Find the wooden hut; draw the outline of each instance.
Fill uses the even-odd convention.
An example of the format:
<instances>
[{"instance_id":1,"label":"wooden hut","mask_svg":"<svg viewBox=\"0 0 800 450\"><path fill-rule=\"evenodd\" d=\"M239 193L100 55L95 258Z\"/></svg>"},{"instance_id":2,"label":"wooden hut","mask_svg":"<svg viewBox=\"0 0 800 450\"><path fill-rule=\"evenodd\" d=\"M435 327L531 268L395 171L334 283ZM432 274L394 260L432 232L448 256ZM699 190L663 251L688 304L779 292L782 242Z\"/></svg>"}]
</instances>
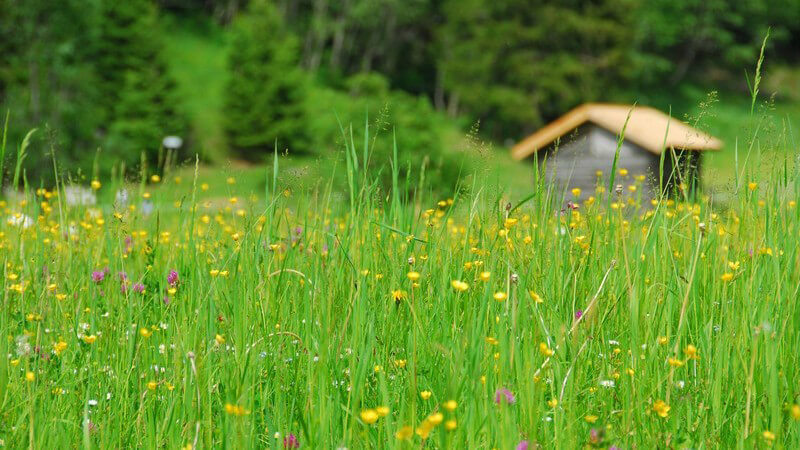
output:
<instances>
[{"instance_id":1,"label":"wooden hut","mask_svg":"<svg viewBox=\"0 0 800 450\"><path fill-rule=\"evenodd\" d=\"M591 192L599 181L598 172L608 174L611 169L619 137L625 127L617 168L626 168L630 176L645 175L650 193L654 192L660 178L666 189L671 183L682 182L692 187L698 181L702 150L718 150L723 146L721 141L655 109L643 106L589 103L579 106L521 141L511 149L513 159L520 160L536 157L552 181L563 189L576 187ZM663 178L659 177L661 153L665 152Z\"/></svg>"}]
</instances>

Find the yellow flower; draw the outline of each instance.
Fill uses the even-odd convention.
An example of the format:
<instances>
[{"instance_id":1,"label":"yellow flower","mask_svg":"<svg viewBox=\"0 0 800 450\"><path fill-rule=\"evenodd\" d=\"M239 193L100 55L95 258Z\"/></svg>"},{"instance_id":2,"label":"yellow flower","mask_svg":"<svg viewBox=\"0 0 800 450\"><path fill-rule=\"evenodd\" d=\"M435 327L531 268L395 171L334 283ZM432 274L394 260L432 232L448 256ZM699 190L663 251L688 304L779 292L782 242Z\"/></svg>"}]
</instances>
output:
<instances>
[{"instance_id":1,"label":"yellow flower","mask_svg":"<svg viewBox=\"0 0 800 450\"><path fill-rule=\"evenodd\" d=\"M420 391L420 397L424 400L428 400L431 396L432 395L431 391L424 390L426 391Z\"/></svg>"},{"instance_id":2,"label":"yellow flower","mask_svg":"<svg viewBox=\"0 0 800 450\"><path fill-rule=\"evenodd\" d=\"M734 276L732 273L728 272L724 273L723 273L721 277L720 277L722 281L727 282L729 282L733 280Z\"/></svg>"},{"instance_id":3,"label":"yellow flower","mask_svg":"<svg viewBox=\"0 0 800 450\"><path fill-rule=\"evenodd\" d=\"M700 358L699 353L697 349L694 345L690 344L688 344L684 351L688 358L691 359L699 360Z\"/></svg>"},{"instance_id":4,"label":"yellow flower","mask_svg":"<svg viewBox=\"0 0 800 450\"><path fill-rule=\"evenodd\" d=\"M544 342L540 342L539 346L539 350L542 355L548 357L554 355L554 351L548 347L548 345Z\"/></svg>"},{"instance_id":5,"label":"yellow flower","mask_svg":"<svg viewBox=\"0 0 800 450\"><path fill-rule=\"evenodd\" d=\"M389 407L383 406L379 406L375 408L375 410L379 417L384 417L388 415L390 411Z\"/></svg>"},{"instance_id":6,"label":"yellow flower","mask_svg":"<svg viewBox=\"0 0 800 450\"><path fill-rule=\"evenodd\" d=\"M680 367L684 365L684 362L679 359L675 358L669 358L668 361L669 365L673 367Z\"/></svg>"},{"instance_id":7,"label":"yellow flower","mask_svg":"<svg viewBox=\"0 0 800 450\"><path fill-rule=\"evenodd\" d=\"M367 424L373 424L379 419L379 415L377 411L373 409L366 409L360 412L360 417L363 422Z\"/></svg>"},{"instance_id":8,"label":"yellow flower","mask_svg":"<svg viewBox=\"0 0 800 450\"><path fill-rule=\"evenodd\" d=\"M424 420L421 425L417 427L416 432L423 440L427 439L429 437L430 433L434 427L428 420Z\"/></svg>"},{"instance_id":9,"label":"yellow flower","mask_svg":"<svg viewBox=\"0 0 800 450\"><path fill-rule=\"evenodd\" d=\"M404 359L398 359L394 361L395 368L396 367L401 369L406 367L407 361Z\"/></svg>"},{"instance_id":10,"label":"yellow flower","mask_svg":"<svg viewBox=\"0 0 800 450\"><path fill-rule=\"evenodd\" d=\"M501 292L496 292L493 296L493 297L496 301L501 302L507 299L507 295L505 292L499 291Z\"/></svg>"},{"instance_id":11,"label":"yellow flower","mask_svg":"<svg viewBox=\"0 0 800 450\"><path fill-rule=\"evenodd\" d=\"M463 292L467 290L468 290L469 286L466 282L458 280L454 280L450 282L452 286L456 291Z\"/></svg>"},{"instance_id":12,"label":"yellow flower","mask_svg":"<svg viewBox=\"0 0 800 450\"><path fill-rule=\"evenodd\" d=\"M584 418L587 423L593 424L598 420L598 416L589 414L591 415L586 415Z\"/></svg>"},{"instance_id":13,"label":"yellow flower","mask_svg":"<svg viewBox=\"0 0 800 450\"><path fill-rule=\"evenodd\" d=\"M101 185L100 181L95 179L91 181L91 188L94 190L99 190L101 186Z\"/></svg>"},{"instance_id":14,"label":"yellow flower","mask_svg":"<svg viewBox=\"0 0 800 450\"><path fill-rule=\"evenodd\" d=\"M240 406L228 403L225 403L225 409L226 413L236 416L240 416L249 415L250 411Z\"/></svg>"},{"instance_id":15,"label":"yellow flower","mask_svg":"<svg viewBox=\"0 0 800 450\"><path fill-rule=\"evenodd\" d=\"M216 334L215 336L215 340L218 345L221 345L225 343L225 337L219 334Z\"/></svg>"},{"instance_id":16,"label":"yellow flower","mask_svg":"<svg viewBox=\"0 0 800 450\"><path fill-rule=\"evenodd\" d=\"M406 297L406 295L405 291L399 290L395 290L391 292L392 298L395 302L395 303L399 305L402 300Z\"/></svg>"},{"instance_id":17,"label":"yellow flower","mask_svg":"<svg viewBox=\"0 0 800 450\"><path fill-rule=\"evenodd\" d=\"M581 193L582 192L580 188L573 188L571 191L571 192L575 198L580 197Z\"/></svg>"},{"instance_id":18,"label":"yellow flower","mask_svg":"<svg viewBox=\"0 0 800 450\"><path fill-rule=\"evenodd\" d=\"M406 425L406 426L401 427L395 434L395 438L399 440L406 440L411 438L413 433L413 431L411 427Z\"/></svg>"},{"instance_id":19,"label":"yellow flower","mask_svg":"<svg viewBox=\"0 0 800 450\"><path fill-rule=\"evenodd\" d=\"M800 405L796 404L794 404L790 409L790 415L794 420L799 421L800 421Z\"/></svg>"},{"instance_id":20,"label":"yellow flower","mask_svg":"<svg viewBox=\"0 0 800 450\"><path fill-rule=\"evenodd\" d=\"M379 373L379 372L383 371L383 366L379 365L375 365L374 367L374 371L375 373Z\"/></svg>"},{"instance_id":21,"label":"yellow flower","mask_svg":"<svg viewBox=\"0 0 800 450\"><path fill-rule=\"evenodd\" d=\"M491 273L488 271L482 271L479 276L481 280L482 281L486 282L487 281L490 279Z\"/></svg>"},{"instance_id":22,"label":"yellow flower","mask_svg":"<svg viewBox=\"0 0 800 450\"><path fill-rule=\"evenodd\" d=\"M668 338L665 336L659 336L657 340L659 345L666 345L668 342Z\"/></svg>"},{"instance_id":23,"label":"yellow flower","mask_svg":"<svg viewBox=\"0 0 800 450\"><path fill-rule=\"evenodd\" d=\"M762 437L767 441L771 442L775 440L775 434L768 430L766 430L762 432Z\"/></svg>"},{"instance_id":24,"label":"yellow flower","mask_svg":"<svg viewBox=\"0 0 800 450\"><path fill-rule=\"evenodd\" d=\"M442 405L444 409L445 409L452 412L456 409L458 405L456 401L454 400L448 400Z\"/></svg>"},{"instance_id":25,"label":"yellow flower","mask_svg":"<svg viewBox=\"0 0 800 450\"><path fill-rule=\"evenodd\" d=\"M59 340L59 341L53 344L54 350L56 354L56 355L60 355L67 347L67 343L62 340Z\"/></svg>"},{"instance_id":26,"label":"yellow flower","mask_svg":"<svg viewBox=\"0 0 800 450\"><path fill-rule=\"evenodd\" d=\"M94 335L90 335L86 336L86 335L81 339L87 344L93 344L97 339L98 338Z\"/></svg>"},{"instance_id":27,"label":"yellow flower","mask_svg":"<svg viewBox=\"0 0 800 450\"><path fill-rule=\"evenodd\" d=\"M419 272L411 271L407 273L408 280L415 281L419 280L420 276Z\"/></svg>"},{"instance_id":28,"label":"yellow flower","mask_svg":"<svg viewBox=\"0 0 800 450\"><path fill-rule=\"evenodd\" d=\"M624 168L621 168L619 171L619 175L624 177L628 175L628 170Z\"/></svg>"},{"instance_id":29,"label":"yellow flower","mask_svg":"<svg viewBox=\"0 0 800 450\"><path fill-rule=\"evenodd\" d=\"M554 408L558 405L558 399L554 398L548 400L547 403L549 407Z\"/></svg>"},{"instance_id":30,"label":"yellow flower","mask_svg":"<svg viewBox=\"0 0 800 450\"><path fill-rule=\"evenodd\" d=\"M758 185L756 182L749 182L748 185L748 189L751 191L753 191L757 189Z\"/></svg>"},{"instance_id":31,"label":"yellow flower","mask_svg":"<svg viewBox=\"0 0 800 450\"><path fill-rule=\"evenodd\" d=\"M147 384L147 388L152 391L156 390L158 383L155 381L149 381Z\"/></svg>"},{"instance_id":32,"label":"yellow flower","mask_svg":"<svg viewBox=\"0 0 800 450\"><path fill-rule=\"evenodd\" d=\"M26 381L31 382L33 382L35 379L35 375L33 372L29 371L27 371L25 375L25 377Z\"/></svg>"},{"instance_id":33,"label":"yellow flower","mask_svg":"<svg viewBox=\"0 0 800 450\"><path fill-rule=\"evenodd\" d=\"M152 331L145 327L141 327L139 331L140 335L144 338L148 338L152 335Z\"/></svg>"},{"instance_id":34,"label":"yellow flower","mask_svg":"<svg viewBox=\"0 0 800 450\"><path fill-rule=\"evenodd\" d=\"M543 299L537 293L532 290L529 290L529 294L531 298L535 303L539 304L543 303Z\"/></svg>"},{"instance_id":35,"label":"yellow flower","mask_svg":"<svg viewBox=\"0 0 800 450\"><path fill-rule=\"evenodd\" d=\"M653 409L660 417L664 418L668 417L668 414L671 408L671 407L661 400L656 400L653 405Z\"/></svg>"},{"instance_id":36,"label":"yellow flower","mask_svg":"<svg viewBox=\"0 0 800 450\"><path fill-rule=\"evenodd\" d=\"M433 413L425 420L435 426L440 424L443 420L443 414L441 413Z\"/></svg>"},{"instance_id":37,"label":"yellow flower","mask_svg":"<svg viewBox=\"0 0 800 450\"><path fill-rule=\"evenodd\" d=\"M445 422L444 426L447 431L452 431L456 429L457 427L457 421L453 419L452 419Z\"/></svg>"},{"instance_id":38,"label":"yellow flower","mask_svg":"<svg viewBox=\"0 0 800 450\"><path fill-rule=\"evenodd\" d=\"M154 173L151 177L151 181L152 183L156 183L160 182L161 179L159 175L155 174Z\"/></svg>"},{"instance_id":39,"label":"yellow flower","mask_svg":"<svg viewBox=\"0 0 800 450\"><path fill-rule=\"evenodd\" d=\"M509 229L515 225L518 221L518 219L514 218L506 218L504 222L504 228Z\"/></svg>"}]
</instances>

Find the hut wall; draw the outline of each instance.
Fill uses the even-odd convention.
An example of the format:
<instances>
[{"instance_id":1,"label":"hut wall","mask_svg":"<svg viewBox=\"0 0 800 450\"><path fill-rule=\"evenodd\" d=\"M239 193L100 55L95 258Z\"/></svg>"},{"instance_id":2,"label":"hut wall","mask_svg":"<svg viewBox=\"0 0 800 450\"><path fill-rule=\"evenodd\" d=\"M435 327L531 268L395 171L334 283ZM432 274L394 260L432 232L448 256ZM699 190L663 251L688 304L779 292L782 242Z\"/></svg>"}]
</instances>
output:
<instances>
[{"instance_id":1,"label":"hut wall","mask_svg":"<svg viewBox=\"0 0 800 450\"><path fill-rule=\"evenodd\" d=\"M617 145L617 136L607 130L592 124L587 124L580 127L573 133L562 138L560 145L551 147L542 152L537 152L541 163L546 164L546 171L551 180L561 189L577 187L589 192L593 192L597 182L596 171L602 171L606 181L611 170ZM631 176L643 174L647 176L650 186L657 179L658 173L659 158L630 141L623 141L619 154L618 168L626 168Z\"/></svg>"}]
</instances>

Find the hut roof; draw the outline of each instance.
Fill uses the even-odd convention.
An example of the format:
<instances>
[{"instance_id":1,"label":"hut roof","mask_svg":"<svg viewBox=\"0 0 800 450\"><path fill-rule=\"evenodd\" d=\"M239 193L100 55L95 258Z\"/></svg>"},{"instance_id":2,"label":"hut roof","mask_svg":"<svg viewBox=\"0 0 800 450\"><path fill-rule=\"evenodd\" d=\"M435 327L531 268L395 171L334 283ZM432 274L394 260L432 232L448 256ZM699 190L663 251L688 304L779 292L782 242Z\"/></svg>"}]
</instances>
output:
<instances>
[{"instance_id":1,"label":"hut roof","mask_svg":"<svg viewBox=\"0 0 800 450\"><path fill-rule=\"evenodd\" d=\"M523 159L548 146L561 137L587 122L597 125L617 135L621 133L630 111L630 118L625 129L624 138L654 154L660 155L663 148L670 148L692 150L719 150L723 143L718 139L694 128L679 120L651 107L632 105L588 103L575 108L518 143L511 150L512 157L517 160Z\"/></svg>"}]
</instances>

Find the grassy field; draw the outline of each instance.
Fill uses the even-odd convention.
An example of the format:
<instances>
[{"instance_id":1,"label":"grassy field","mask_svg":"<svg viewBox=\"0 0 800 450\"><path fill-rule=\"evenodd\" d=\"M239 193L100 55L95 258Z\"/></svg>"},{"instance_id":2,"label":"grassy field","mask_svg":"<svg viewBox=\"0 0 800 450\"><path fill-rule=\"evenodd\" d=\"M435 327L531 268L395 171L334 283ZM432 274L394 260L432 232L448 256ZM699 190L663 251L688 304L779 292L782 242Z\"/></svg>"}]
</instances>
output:
<instances>
[{"instance_id":1,"label":"grassy field","mask_svg":"<svg viewBox=\"0 0 800 450\"><path fill-rule=\"evenodd\" d=\"M800 210L796 207L800 188L793 127L800 115L794 104L755 105L721 95L720 101L688 109L700 127L726 140L726 150L708 157L705 168L707 191L691 198L682 194L646 201L641 176L614 166L595 192L555 192L531 166L511 161L506 151L463 135L455 124L447 124L446 146L470 162L452 189L404 177L408 159L402 151L383 160L344 136L319 156L276 155L265 163L228 162L221 122L225 35L202 24L170 21L173 69L181 85L205 162L158 168L124 184L112 179L83 180L84 187L62 184L12 195L1 201L0 252L4 262L0 352L0 445L15 448L335 448L339 449L484 448L800 448L800 307Z\"/></svg>"},{"instance_id":2,"label":"grassy field","mask_svg":"<svg viewBox=\"0 0 800 450\"><path fill-rule=\"evenodd\" d=\"M119 187L100 179L92 185L100 203L70 206L65 185L4 202L7 218L0 226L0 250L4 263L0 346L8 357L0 359L1 439L10 448L214 448L599 448L797 448L800 444L800 375L796 348L800 340L798 252L800 248L800 179L791 167L759 177L760 155L748 161L726 209L715 208L704 198L642 202L641 189L556 196L542 181L529 197L510 192L503 177L483 174L468 177L449 197L431 198L392 169L394 184L384 190L363 167L362 150L349 141L334 176L298 184L297 167L283 168L278 157L266 169L182 170L146 175L148 183L130 187L128 203L108 201ZM608 185L641 186L632 174L615 173Z\"/></svg>"}]
</instances>

